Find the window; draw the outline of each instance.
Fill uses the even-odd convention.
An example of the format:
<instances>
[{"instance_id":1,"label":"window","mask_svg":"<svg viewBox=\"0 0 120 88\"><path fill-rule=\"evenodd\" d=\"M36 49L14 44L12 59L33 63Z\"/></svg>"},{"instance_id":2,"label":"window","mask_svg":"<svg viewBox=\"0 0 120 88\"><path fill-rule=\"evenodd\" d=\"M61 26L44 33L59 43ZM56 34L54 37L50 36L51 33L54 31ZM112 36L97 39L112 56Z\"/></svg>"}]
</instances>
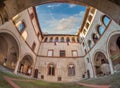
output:
<instances>
[{"instance_id":1,"label":"window","mask_svg":"<svg viewBox=\"0 0 120 88\"><path fill-rule=\"evenodd\" d=\"M44 40L44 42L47 42L48 38L46 37Z\"/></svg>"},{"instance_id":2,"label":"window","mask_svg":"<svg viewBox=\"0 0 120 88\"><path fill-rule=\"evenodd\" d=\"M17 24L18 31L21 32L25 29L25 23L23 21L19 21Z\"/></svg>"},{"instance_id":3,"label":"window","mask_svg":"<svg viewBox=\"0 0 120 88\"><path fill-rule=\"evenodd\" d=\"M94 43L96 43L98 39L98 37L94 32L92 36Z\"/></svg>"},{"instance_id":4,"label":"window","mask_svg":"<svg viewBox=\"0 0 120 88\"><path fill-rule=\"evenodd\" d=\"M62 37L61 40L61 42L64 42L64 37Z\"/></svg>"},{"instance_id":5,"label":"window","mask_svg":"<svg viewBox=\"0 0 120 88\"><path fill-rule=\"evenodd\" d=\"M56 37L55 40L55 42L59 42L58 37Z\"/></svg>"},{"instance_id":6,"label":"window","mask_svg":"<svg viewBox=\"0 0 120 88\"><path fill-rule=\"evenodd\" d=\"M72 38L72 42L75 42L75 38L73 36Z\"/></svg>"},{"instance_id":7,"label":"window","mask_svg":"<svg viewBox=\"0 0 120 88\"><path fill-rule=\"evenodd\" d=\"M68 67L68 76L75 76L75 66L72 64L71 63Z\"/></svg>"},{"instance_id":8,"label":"window","mask_svg":"<svg viewBox=\"0 0 120 88\"><path fill-rule=\"evenodd\" d=\"M94 15L95 10L93 7L91 10L92 15L93 13Z\"/></svg>"},{"instance_id":9,"label":"window","mask_svg":"<svg viewBox=\"0 0 120 88\"><path fill-rule=\"evenodd\" d=\"M87 54L87 50L85 48L85 54Z\"/></svg>"},{"instance_id":10,"label":"window","mask_svg":"<svg viewBox=\"0 0 120 88\"><path fill-rule=\"evenodd\" d=\"M91 40L88 40L88 44L89 48L92 48L92 44Z\"/></svg>"},{"instance_id":11,"label":"window","mask_svg":"<svg viewBox=\"0 0 120 88\"><path fill-rule=\"evenodd\" d=\"M87 62L89 63L89 58L87 58Z\"/></svg>"},{"instance_id":12,"label":"window","mask_svg":"<svg viewBox=\"0 0 120 88\"><path fill-rule=\"evenodd\" d=\"M32 19L34 18L34 14L32 12L30 15L31 20Z\"/></svg>"},{"instance_id":13,"label":"window","mask_svg":"<svg viewBox=\"0 0 120 88\"><path fill-rule=\"evenodd\" d=\"M105 30L105 28L106 27L102 26L99 25L97 30L100 36L101 35L104 33Z\"/></svg>"},{"instance_id":14,"label":"window","mask_svg":"<svg viewBox=\"0 0 120 88\"><path fill-rule=\"evenodd\" d=\"M49 42L53 42L53 37L51 37L49 41Z\"/></svg>"},{"instance_id":15,"label":"window","mask_svg":"<svg viewBox=\"0 0 120 88\"><path fill-rule=\"evenodd\" d=\"M40 35L39 31L37 34L38 38Z\"/></svg>"},{"instance_id":16,"label":"window","mask_svg":"<svg viewBox=\"0 0 120 88\"><path fill-rule=\"evenodd\" d=\"M48 56L53 56L53 50L48 50Z\"/></svg>"},{"instance_id":17,"label":"window","mask_svg":"<svg viewBox=\"0 0 120 88\"><path fill-rule=\"evenodd\" d=\"M77 42L79 42L79 38L77 38Z\"/></svg>"},{"instance_id":18,"label":"window","mask_svg":"<svg viewBox=\"0 0 120 88\"><path fill-rule=\"evenodd\" d=\"M27 31L24 31L22 34L23 39L26 41L27 37L28 36Z\"/></svg>"},{"instance_id":19,"label":"window","mask_svg":"<svg viewBox=\"0 0 120 88\"><path fill-rule=\"evenodd\" d=\"M55 40L55 44L56 46L59 41L58 37L56 37Z\"/></svg>"},{"instance_id":20,"label":"window","mask_svg":"<svg viewBox=\"0 0 120 88\"><path fill-rule=\"evenodd\" d=\"M69 45L70 41L69 37L66 38L67 45Z\"/></svg>"},{"instance_id":21,"label":"window","mask_svg":"<svg viewBox=\"0 0 120 88\"><path fill-rule=\"evenodd\" d=\"M72 54L73 58L74 56L78 56L77 50L72 50Z\"/></svg>"},{"instance_id":22,"label":"window","mask_svg":"<svg viewBox=\"0 0 120 88\"><path fill-rule=\"evenodd\" d=\"M34 41L32 45L32 49L34 52L36 45L36 43Z\"/></svg>"},{"instance_id":23,"label":"window","mask_svg":"<svg viewBox=\"0 0 120 88\"><path fill-rule=\"evenodd\" d=\"M16 16L12 18L12 19L15 25L16 24L20 21L20 19L21 16L20 15L16 15Z\"/></svg>"},{"instance_id":24,"label":"window","mask_svg":"<svg viewBox=\"0 0 120 88\"><path fill-rule=\"evenodd\" d=\"M105 26L109 26L108 25L110 22L110 18L106 16L103 16L102 21Z\"/></svg>"},{"instance_id":25,"label":"window","mask_svg":"<svg viewBox=\"0 0 120 88\"><path fill-rule=\"evenodd\" d=\"M86 27L88 30L89 24L89 23L86 23Z\"/></svg>"},{"instance_id":26,"label":"window","mask_svg":"<svg viewBox=\"0 0 120 88\"><path fill-rule=\"evenodd\" d=\"M65 57L65 50L60 50L60 57Z\"/></svg>"},{"instance_id":27,"label":"window","mask_svg":"<svg viewBox=\"0 0 120 88\"><path fill-rule=\"evenodd\" d=\"M88 21L91 22L92 18L91 14L90 16L89 14Z\"/></svg>"},{"instance_id":28,"label":"window","mask_svg":"<svg viewBox=\"0 0 120 88\"><path fill-rule=\"evenodd\" d=\"M49 64L48 69L48 75L53 76L55 75L55 68L54 64Z\"/></svg>"},{"instance_id":29,"label":"window","mask_svg":"<svg viewBox=\"0 0 120 88\"><path fill-rule=\"evenodd\" d=\"M82 43L84 48L85 45L84 42Z\"/></svg>"},{"instance_id":30,"label":"window","mask_svg":"<svg viewBox=\"0 0 120 88\"><path fill-rule=\"evenodd\" d=\"M85 35L87 31L86 30L85 28L83 31L84 36Z\"/></svg>"}]
</instances>

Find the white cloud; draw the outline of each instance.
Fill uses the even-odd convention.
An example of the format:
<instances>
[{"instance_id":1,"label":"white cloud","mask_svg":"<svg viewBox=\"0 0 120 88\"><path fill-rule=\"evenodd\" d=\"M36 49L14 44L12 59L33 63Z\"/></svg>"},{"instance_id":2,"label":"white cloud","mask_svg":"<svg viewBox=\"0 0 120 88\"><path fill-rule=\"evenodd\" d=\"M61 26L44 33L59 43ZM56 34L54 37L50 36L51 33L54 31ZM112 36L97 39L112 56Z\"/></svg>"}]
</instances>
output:
<instances>
[{"instance_id":1,"label":"white cloud","mask_svg":"<svg viewBox=\"0 0 120 88\"><path fill-rule=\"evenodd\" d=\"M86 12L82 11L78 14L74 14L76 15L66 17L66 18L57 19L53 18L55 19L52 18L52 14L48 14L51 15L51 19L45 21L47 22L45 23L46 25L46 29L44 30L48 30L48 33L60 33L58 34L63 33L70 33L70 34L74 33L75 34L77 32L81 25L84 17L84 13Z\"/></svg>"},{"instance_id":2,"label":"white cloud","mask_svg":"<svg viewBox=\"0 0 120 88\"><path fill-rule=\"evenodd\" d=\"M49 8L53 8L61 6L61 4L53 4L46 6Z\"/></svg>"},{"instance_id":3,"label":"white cloud","mask_svg":"<svg viewBox=\"0 0 120 88\"><path fill-rule=\"evenodd\" d=\"M74 4L70 4L69 7L72 8L77 6Z\"/></svg>"}]
</instances>

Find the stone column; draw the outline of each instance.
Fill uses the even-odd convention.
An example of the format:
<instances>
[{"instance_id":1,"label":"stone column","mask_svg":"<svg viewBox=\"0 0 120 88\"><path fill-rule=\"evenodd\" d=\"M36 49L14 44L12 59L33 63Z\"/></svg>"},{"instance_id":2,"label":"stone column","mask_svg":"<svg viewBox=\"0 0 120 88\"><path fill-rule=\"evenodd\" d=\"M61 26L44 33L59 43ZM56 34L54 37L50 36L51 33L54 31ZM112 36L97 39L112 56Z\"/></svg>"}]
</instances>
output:
<instances>
[{"instance_id":1,"label":"stone column","mask_svg":"<svg viewBox=\"0 0 120 88\"><path fill-rule=\"evenodd\" d=\"M31 77L35 78L34 77L35 67L36 61L35 59L35 63L34 61L32 67L32 72Z\"/></svg>"},{"instance_id":2,"label":"stone column","mask_svg":"<svg viewBox=\"0 0 120 88\"><path fill-rule=\"evenodd\" d=\"M111 74L114 74L114 71L111 59L109 57L109 61L108 59L110 70Z\"/></svg>"},{"instance_id":3,"label":"stone column","mask_svg":"<svg viewBox=\"0 0 120 88\"><path fill-rule=\"evenodd\" d=\"M20 61L20 60L19 58L16 64L16 66L14 72L16 75L18 70L18 69Z\"/></svg>"}]
</instances>

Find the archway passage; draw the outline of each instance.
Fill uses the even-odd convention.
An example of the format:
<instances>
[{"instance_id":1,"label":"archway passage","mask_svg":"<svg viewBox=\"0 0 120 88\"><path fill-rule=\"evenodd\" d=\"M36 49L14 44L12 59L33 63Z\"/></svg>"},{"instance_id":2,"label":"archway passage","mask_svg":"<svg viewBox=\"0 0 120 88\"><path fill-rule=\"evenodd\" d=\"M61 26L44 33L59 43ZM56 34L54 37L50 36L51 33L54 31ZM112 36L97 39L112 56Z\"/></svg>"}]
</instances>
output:
<instances>
[{"instance_id":1,"label":"archway passage","mask_svg":"<svg viewBox=\"0 0 120 88\"><path fill-rule=\"evenodd\" d=\"M109 49L110 57L112 61L114 70L119 71L120 69L120 34L115 34L117 35L114 35L110 38L109 43Z\"/></svg>"},{"instance_id":2,"label":"archway passage","mask_svg":"<svg viewBox=\"0 0 120 88\"><path fill-rule=\"evenodd\" d=\"M0 33L0 64L12 70L14 70L18 59L19 52L19 48L17 43L14 37L11 35L7 33Z\"/></svg>"},{"instance_id":3,"label":"archway passage","mask_svg":"<svg viewBox=\"0 0 120 88\"><path fill-rule=\"evenodd\" d=\"M94 61L96 74L97 77L106 75L110 74L110 70L109 66L108 61L105 56L102 52L97 52L95 55Z\"/></svg>"},{"instance_id":4,"label":"archway passage","mask_svg":"<svg viewBox=\"0 0 120 88\"><path fill-rule=\"evenodd\" d=\"M19 72L26 75L32 75L32 69L33 65L32 67L33 63L33 60L31 56L29 55L25 55L27 56L24 56L19 65Z\"/></svg>"}]
</instances>

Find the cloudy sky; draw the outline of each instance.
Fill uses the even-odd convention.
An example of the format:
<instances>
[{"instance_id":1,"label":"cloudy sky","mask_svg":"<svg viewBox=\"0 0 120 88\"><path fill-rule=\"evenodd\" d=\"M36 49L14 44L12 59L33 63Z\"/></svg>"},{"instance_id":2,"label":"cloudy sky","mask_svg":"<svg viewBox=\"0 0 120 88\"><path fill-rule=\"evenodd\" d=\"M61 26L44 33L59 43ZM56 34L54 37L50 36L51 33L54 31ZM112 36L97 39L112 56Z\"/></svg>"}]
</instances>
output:
<instances>
[{"instance_id":1,"label":"cloudy sky","mask_svg":"<svg viewBox=\"0 0 120 88\"><path fill-rule=\"evenodd\" d=\"M54 34L76 34L81 26L84 16L86 9L86 7L78 5L71 4L61 3L49 3L51 4L47 4L36 6L36 10L39 22L43 33Z\"/></svg>"}]
</instances>

